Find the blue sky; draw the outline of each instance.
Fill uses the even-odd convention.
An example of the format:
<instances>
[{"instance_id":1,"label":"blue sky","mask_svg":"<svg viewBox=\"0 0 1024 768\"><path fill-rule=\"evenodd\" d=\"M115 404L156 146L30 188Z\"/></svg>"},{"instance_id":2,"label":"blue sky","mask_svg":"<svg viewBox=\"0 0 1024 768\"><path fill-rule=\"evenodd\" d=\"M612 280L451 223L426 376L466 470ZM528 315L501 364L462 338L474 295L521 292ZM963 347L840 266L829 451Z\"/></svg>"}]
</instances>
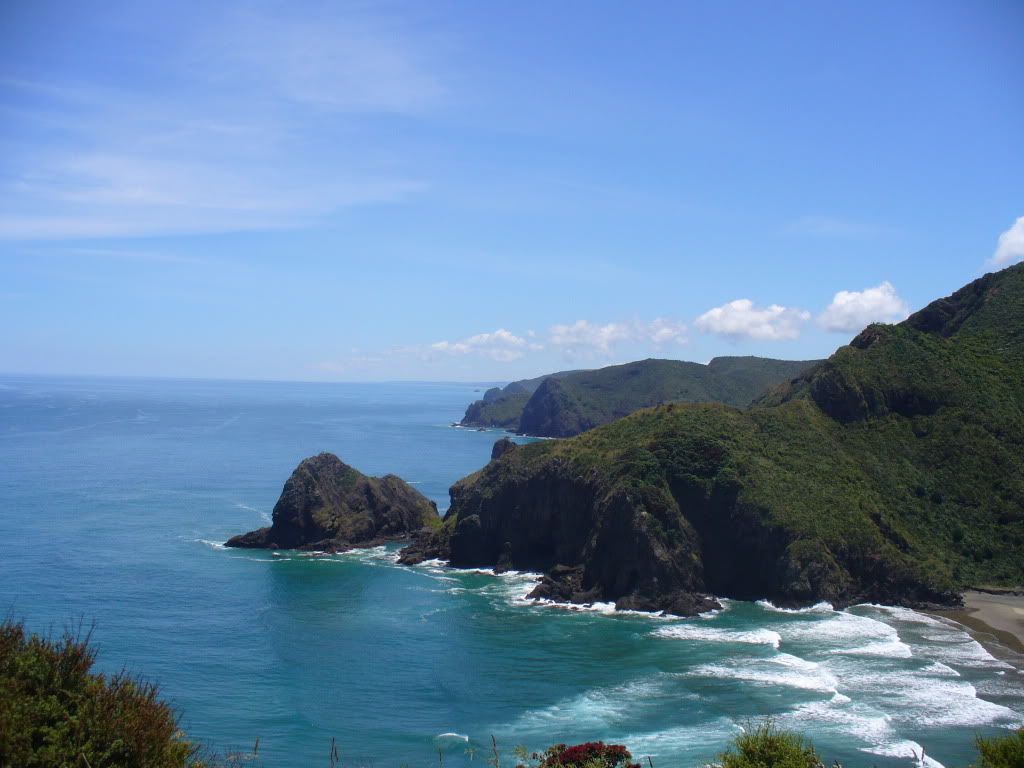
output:
<instances>
[{"instance_id":1,"label":"blue sky","mask_svg":"<svg viewBox=\"0 0 1024 768\"><path fill-rule=\"evenodd\" d=\"M828 355L870 320L893 321L989 270L1024 259L1024 6L1020 2L782 3L321 3L40 2L0 5L0 370L11 372L347 380L419 379L499 380L654 356L704 361L718 354L753 354L796 359Z\"/></svg>"}]
</instances>

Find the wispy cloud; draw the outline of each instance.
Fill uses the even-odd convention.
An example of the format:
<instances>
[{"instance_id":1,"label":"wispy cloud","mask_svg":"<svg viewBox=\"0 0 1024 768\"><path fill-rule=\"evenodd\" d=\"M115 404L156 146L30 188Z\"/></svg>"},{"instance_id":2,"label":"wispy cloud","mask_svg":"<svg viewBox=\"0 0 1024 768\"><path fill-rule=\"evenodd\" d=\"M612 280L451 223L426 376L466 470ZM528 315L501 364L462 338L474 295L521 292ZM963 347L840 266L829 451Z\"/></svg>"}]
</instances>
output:
<instances>
[{"instance_id":1,"label":"wispy cloud","mask_svg":"<svg viewBox=\"0 0 1024 768\"><path fill-rule=\"evenodd\" d=\"M414 167L382 145L371 121L402 115L409 120L438 104L446 91L405 29L366 9L358 13L329 9L299 20L292 14L258 5L213 10L209 23L185 38L151 89L98 82L42 82L11 76L0 81L7 130L1 135L6 157L0 167L0 237L23 239L83 238L269 229L310 225L352 206L400 202L427 186Z\"/></svg>"},{"instance_id":2,"label":"wispy cloud","mask_svg":"<svg viewBox=\"0 0 1024 768\"><path fill-rule=\"evenodd\" d=\"M856 332L873 322L895 322L905 319L909 314L908 304L899 297L893 285L886 281L877 286L860 291L838 291L829 306L819 315L817 322L824 329L834 332Z\"/></svg>"},{"instance_id":3,"label":"wispy cloud","mask_svg":"<svg viewBox=\"0 0 1024 768\"><path fill-rule=\"evenodd\" d=\"M196 43L192 65L198 76L206 76L211 83L236 88L269 90L281 98L329 111L415 113L436 104L444 95L446 90L409 40L391 21L380 15L308 8L302 17L290 12L270 15L249 5L231 10L220 24Z\"/></svg>"},{"instance_id":4,"label":"wispy cloud","mask_svg":"<svg viewBox=\"0 0 1024 768\"><path fill-rule=\"evenodd\" d=\"M459 341L439 341L430 345L429 350L436 353L459 356L468 355L477 355L501 362L505 362L519 359L528 351L543 349L541 345L501 328L493 332L476 334Z\"/></svg>"},{"instance_id":5,"label":"wispy cloud","mask_svg":"<svg viewBox=\"0 0 1024 768\"><path fill-rule=\"evenodd\" d=\"M1015 262L1024 258L1024 216L1018 218L1011 227L1000 235L996 251L990 261L991 265L1001 267Z\"/></svg>"},{"instance_id":6,"label":"wispy cloud","mask_svg":"<svg viewBox=\"0 0 1024 768\"><path fill-rule=\"evenodd\" d=\"M610 357L618 344L633 342L645 342L659 349L671 344L687 344L686 326L682 323L663 318L658 318L648 323L638 321L595 324L585 320L579 320L571 324L555 324L549 330L548 342L553 346L561 349L568 359L585 359L597 356Z\"/></svg>"},{"instance_id":7,"label":"wispy cloud","mask_svg":"<svg viewBox=\"0 0 1024 768\"><path fill-rule=\"evenodd\" d=\"M767 307L757 307L750 299L738 299L707 311L695 320L696 327L703 332L721 336L734 340L745 339L767 341L793 340L799 337L803 324L812 317L808 311L773 304Z\"/></svg>"}]
</instances>

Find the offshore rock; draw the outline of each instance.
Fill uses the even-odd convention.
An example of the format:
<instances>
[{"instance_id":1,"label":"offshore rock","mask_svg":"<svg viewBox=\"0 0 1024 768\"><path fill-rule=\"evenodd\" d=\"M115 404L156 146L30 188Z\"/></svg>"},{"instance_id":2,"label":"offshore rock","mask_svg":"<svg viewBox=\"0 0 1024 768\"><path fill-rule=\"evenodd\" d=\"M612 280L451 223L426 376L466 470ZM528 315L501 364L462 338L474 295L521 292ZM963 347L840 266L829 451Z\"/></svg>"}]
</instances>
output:
<instances>
[{"instance_id":1,"label":"offshore rock","mask_svg":"<svg viewBox=\"0 0 1024 768\"><path fill-rule=\"evenodd\" d=\"M358 547L373 546L382 542L406 537L438 521L436 505L396 475L370 477L349 466L332 453L322 453L301 462L286 482L273 511L272 525L228 539L225 546L248 548L297 549L336 552Z\"/></svg>"}]
</instances>

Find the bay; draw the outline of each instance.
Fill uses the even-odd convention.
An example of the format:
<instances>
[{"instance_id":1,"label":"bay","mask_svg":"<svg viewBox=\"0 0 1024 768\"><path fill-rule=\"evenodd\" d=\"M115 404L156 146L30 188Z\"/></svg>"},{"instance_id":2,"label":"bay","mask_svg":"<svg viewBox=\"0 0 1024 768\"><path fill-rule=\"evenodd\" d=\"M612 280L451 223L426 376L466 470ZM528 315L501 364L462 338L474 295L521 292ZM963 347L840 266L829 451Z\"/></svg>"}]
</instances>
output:
<instances>
[{"instance_id":1,"label":"bay","mask_svg":"<svg viewBox=\"0 0 1024 768\"><path fill-rule=\"evenodd\" d=\"M839 613L824 605L792 613L766 604L727 602L725 611L688 620L538 606L524 599L535 577L396 565L394 545L316 560L221 548L226 537L266 524L282 485L300 459L327 449L367 474L397 473L446 509L448 486L486 463L497 433L450 427L483 386L432 383L330 384L2 376L0 380L0 609L37 631L58 633L68 626L91 628L103 672L127 670L158 682L190 735L220 750L249 749L258 736L265 766L327 765L331 739L336 739L345 765L437 765L439 749L447 766L484 764L494 735L510 765L512 747L601 739L623 743L658 766L697 766L712 760L738 732L766 717L809 734L824 755L850 766L917 764L923 748L928 764L965 765L974 760L973 738L1024 725L1024 677L1018 667L992 655L955 624L903 609L861 605Z\"/></svg>"}]
</instances>

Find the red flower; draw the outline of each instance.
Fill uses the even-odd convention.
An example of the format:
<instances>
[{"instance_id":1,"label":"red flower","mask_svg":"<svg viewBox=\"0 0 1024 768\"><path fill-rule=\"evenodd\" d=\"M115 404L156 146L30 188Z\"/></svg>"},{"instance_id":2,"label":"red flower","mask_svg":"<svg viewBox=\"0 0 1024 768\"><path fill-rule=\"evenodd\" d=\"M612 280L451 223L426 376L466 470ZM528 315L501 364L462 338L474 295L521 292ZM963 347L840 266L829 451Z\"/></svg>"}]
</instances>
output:
<instances>
[{"instance_id":1,"label":"red flower","mask_svg":"<svg viewBox=\"0 0 1024 768\"><path fill-rule=\"evenodd\" d=\"M579 768L593 761L599 761L598 764L610 768L639 768L638 764L630 762L632 755L624 745L606 745L602 741L585 743L568 747L562 744L554 746L547 751L544 761L540 764L540 768Z\"/></svg>"}]
</instances>

